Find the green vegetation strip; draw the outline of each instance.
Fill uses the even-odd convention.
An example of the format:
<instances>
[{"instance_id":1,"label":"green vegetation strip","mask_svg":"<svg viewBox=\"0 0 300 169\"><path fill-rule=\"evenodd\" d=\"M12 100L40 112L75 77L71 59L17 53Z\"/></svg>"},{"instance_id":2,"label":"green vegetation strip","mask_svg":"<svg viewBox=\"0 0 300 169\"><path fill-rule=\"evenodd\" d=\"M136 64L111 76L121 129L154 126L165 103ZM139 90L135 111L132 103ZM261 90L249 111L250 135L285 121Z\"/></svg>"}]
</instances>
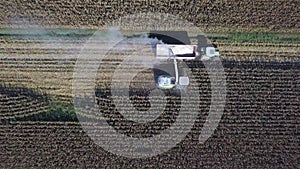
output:
<instances>
[{"instance_id":1,"label":"green vegetation strip","mask_svg":"<svg viewBox=\"0 0 300 169\"><path fill-rule=\"evenodd\" d=\"M9 38L13 39L17 38L17 39L38 40L83 40L88 38L92 36L96 30L86 29L45 29L41 28L23 29L13 29L3 28L5 29L0 29L0 37L3 38L9 39Z\"/></svg>"},{"instance_id":2,"label":"green vegetation strip","mask_svg":"<svg viewBox=\"0 0 300 169\"><path fill-rule=\"evenodd\" d=\"M95 29L76 29L58 28L60 29L52 28L48 28L46 29L42 28L20 29L16 29L2 28L0 31L0 38L11 39L18 38L32 40L84 40L92 36L97 30ZM236 42L267 43L300 43L300 33L256 33L246 33L242 32L236 33L211 33L207 32L206 34L209 39L213 40L222 41ZM108 32L102 31L103 35L104 35ZM130 35L126 37L131 37Z\"/></svg>"},{"instance_id":3,"label":"green vegetation strip","mask_svg":"<svg viewBox=\"0 0 300 169\"><path fill-rule=\"evenodd\" d=\"M274 43L282 41L297 42L299 43L300 41L300 36L286 36L278 34L266 33L241 33L237 34L238 33L231 34L233 33L227 35L227 37L229 41L247 42L265 42Z\"/></svg>"},{"instance_id":4,"label":"green vegetation strip","mask_svg":"<svg viewBox=\"0 0 300 169\"><path fill-rule=\"evenodd\" d=\"M300 43L300 34L291 34L271 33L236 33L218 34L214 33L212 34L208 33L207 36L209 39L213 40L222 41L237 42L244 43L242 42L255 43L296 43L296 44Z\"/></svg>"},{"instance_id":5,"label":"green vegetation strip","mask_svg":"<svg viewBox=\"0 0 300 169\"><path fill-rule=\"evenodd\" d=\"M66 121L76 122L78 121L74 107L74 105L70 103L63 103L55 102L50 104L50 108L48 111L30 116L25 117L21 118L16 118L15 121L55 121L68 122Z\"/></svg>"}]
</instances>

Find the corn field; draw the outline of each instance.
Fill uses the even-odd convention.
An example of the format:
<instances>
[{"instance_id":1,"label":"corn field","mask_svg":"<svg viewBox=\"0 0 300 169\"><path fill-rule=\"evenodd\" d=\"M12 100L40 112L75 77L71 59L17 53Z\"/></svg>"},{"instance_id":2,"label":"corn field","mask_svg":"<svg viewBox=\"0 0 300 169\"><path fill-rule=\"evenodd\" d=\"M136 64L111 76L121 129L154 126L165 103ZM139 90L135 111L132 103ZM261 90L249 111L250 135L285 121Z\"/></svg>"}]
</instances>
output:
<instances>
[{"instance_id":1,"label":"corn field","mask_svg":"<svg viewBox=\"0 0 300 169\"><path fill-rule=\"evenodd\" d=\"M297 168L299 159L299 130L300 116L299 112L300 80L300 67L299 2L295 0L257 0L253 1L247 0L188 1L173 0L167 1L150 0L118 1L77 0L69 1L9 1L1 2L0 36L0 168L7 168L215 168ZM211 137L203 144L199 144L199 136L209 114L212 98L212 85L207 68L201 60L183 61L179 63L188 67L194 78L187 91L199 91L199 103L196 98L188 98L193 105L192 110L199 114L187 136L172 149L159 155L143 159L131 159L115 155L107 151L93 141L82 126L86 126L95 137L102 136L95 129L108 130L107 128L97 126L98 120L104 120L118 133L133 138L148 138L156 136L168 129L176 122L184 99L177 94L166 92L166 105L162 113L154 120L148 123L140 124L127 119L120 113L115 103L125 100L124 96L113 97L111 92L114 73L129 53L110 50L97 69L95 83L95 100L98 107L94 114L78 111L74 108L73 75L82 47L92 34L106 23L122 16L138 12L159 12L179 15L203 29L208 38L218 45L221 53L220 59L224 68L226 79L226 102L221 121ZM134 77L129 86L129 100L135 109L142 112L154 107L160 107L164 102L150 102L150 92L156 88L153 72L150 68L146 68ZM132 60L131 63L122 67L124 75L129 74L140 67L140 60ZM23 29L22 24L33 19L35 26L46 26L46 29L37 28ZM103 51L101 42L98 49L88 49L90 56ZM129 112L128 104L123 104L124 110ZM90 77L85 76L80 80L88 81ZM123 92L124 88L118 88L116 92ZM114 138L108 134L103 134L108 138ZM153 96L154 101L162 98ZM81 123L79 118L87 120Z\"/></svg>"}]
</instances>

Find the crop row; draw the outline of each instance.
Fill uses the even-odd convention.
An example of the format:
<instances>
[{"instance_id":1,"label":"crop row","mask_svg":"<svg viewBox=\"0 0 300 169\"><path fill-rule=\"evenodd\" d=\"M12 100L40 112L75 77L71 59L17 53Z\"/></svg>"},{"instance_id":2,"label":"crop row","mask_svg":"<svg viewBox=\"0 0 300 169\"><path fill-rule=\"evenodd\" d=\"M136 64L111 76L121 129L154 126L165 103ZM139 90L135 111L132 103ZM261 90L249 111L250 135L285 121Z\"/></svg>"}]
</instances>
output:
<instances>
[{"instance_id":1,"label":"crop row","mask_svg":"<svg viewBox=\"0 0 300 169\"><path fill-rule=\"evenodd\" d=\"M217 129L209 140L203 144L198 144L198 137L200 133L202 119L196 120L196 124L191 131L182 142L178 143L172 150L153 158L142 159L137 162L132 162L132 160L119 157L109 153L101 148L101 144L97 145L87 135L79 123L41 122L23 122L10 125L0 125L0 157L2 161L0 165L4 167L58 167L62 166L71 168L80 166L84 167L98 167L103 168L109 166L140 167L144 166L169 167L182 166L213 167L220 164L229 168L232 168L237 165L253 165L263 167L287 167L295 168L297 165L298 146L299 135L297 135L298 115L290 110L286 112L266 111L264 107L260 107L261 111L243 111L232 107L232 111L226 110L220 123ZM98 125L93 123L82 123L90 132L95 137L105 137L109 138L112 136L101 132L106 131L107 127ZM229 160L222 157L239 157ZM162 162L169 159L170 163ZM184 162L187 157L189 162Z\"/></svg>"},{"instance_id":2,"label":"crop row","mask_svg":"<svg viewBox=\"0 0 300 169\"><path fill-rule=\"evenodd\" d=\"M40 113L46 111L48 108L48 104L47 97L42 94L36 93L37 91L25 88L16 87L8 85L2 85L1 83L0 90L0 120L7 119L12 119L18 117L22 117Z\"/></svg>"},{"instance_id":3,"label":"crop row","mask_svg":"<svg viewBox=\"0 0 300 169\"><path fill-rule=\"evenodd\" d=\"M244 0L237 2L233 0L212 2L207 0L203 1L181 1L177 0L167 1L152 0L124 1L119 1L115 0L110 2L96 1L89 1L84 3L78 0L70 2L48 1L50 0L34 3L29 1L25 3L15 2L10 0L3 3L3 6L10 6L10 8L6 8L0 21L1 24L8 25L22 23L22 20L17 20L14 22L10 16L14 16L14 11L20 11L19 18L27 18L39 20L36 24L43 24L60 26L87 27L98 27L104 24L127 14L145 12L154 12L154 16L159 12L175 14L180 16L199 26L205 27L213 25L215 27L235 27L239 26L248 27L264 27L268 26L270 30L280 28L299 28L298 18L299 16L298 0L275 0L271 1L259 0L254 1ZM136 28L128 24L128 30ZM162 17L162 22L166 20ZM144 26L141 23L140 27Z\"/></svg>"}]
</instances>

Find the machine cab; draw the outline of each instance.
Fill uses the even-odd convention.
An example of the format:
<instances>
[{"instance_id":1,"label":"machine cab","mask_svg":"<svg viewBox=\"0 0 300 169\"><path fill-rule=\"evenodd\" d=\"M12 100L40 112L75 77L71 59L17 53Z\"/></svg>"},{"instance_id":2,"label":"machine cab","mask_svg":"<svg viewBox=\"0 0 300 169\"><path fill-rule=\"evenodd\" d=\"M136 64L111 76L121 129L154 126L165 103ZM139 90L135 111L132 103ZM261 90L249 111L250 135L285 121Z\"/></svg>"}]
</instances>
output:
<instances>
[{"instance_id":1,"label":"machine cab","mask_svg":"<svg viewBox=\"0 0 300 169\"><path fill-rule=\"evenodd\" d=\"M175 77L173 77L165 75L162 75L158 77L157 87L161 89L169 89L174 88L176 84L175 85L176 80Z\"/></svg>"}]
</instances>

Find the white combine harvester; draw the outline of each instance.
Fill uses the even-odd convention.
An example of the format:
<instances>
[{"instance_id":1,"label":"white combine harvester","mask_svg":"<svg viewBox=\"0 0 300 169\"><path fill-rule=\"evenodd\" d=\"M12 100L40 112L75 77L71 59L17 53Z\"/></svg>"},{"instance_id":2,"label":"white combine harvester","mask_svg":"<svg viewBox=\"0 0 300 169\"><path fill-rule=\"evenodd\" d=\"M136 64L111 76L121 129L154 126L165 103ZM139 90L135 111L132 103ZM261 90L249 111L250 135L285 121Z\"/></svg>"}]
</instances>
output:
<instances>
[{"instance_id":1,"label":"white combine harvester","mask_svg":"<svg viewBox=\"0 0 300 169\"><path fill-rule=\"evenodd\" d=\"M157 83L157 87L161 89L181 88L189 85L189 78L186 76L180 76L179 78L179 72L178 67L177 60L182 60L182 59L186 60L190 59L194 59L196 58L195 47L191 45L173 45L157 44L156 49L156 58L158 59L162 59L173 60L174 67L175 77L174 77L170 75L162 75L158 76Z\"/></svg>"},{"instance_id":2,"label":"white combine harvester","mask_svg":"<svg viewBox=\"0 0 300 169\"><path fill-rule=\"evenodd\" d=\"M155 81L158 88L163 89L181 89L187 87L189 84L189 78L180 70L183 68L178 68L178 60L194 60L198 58L204 61L218 59L220 55L219 50L215 44L208 45L205 37L201 35L197 36L198 40L198 45L192 45L188 36L187 32L183 31L157 31L155 32L150 32L149 37L152 38L156 38L162 41L162 44L156 44L156 58L164 60L173 60L173 65L170 64L165 66L164 68L161 67L157 69L165 69L166 66L170 67L174 67L174 73L167 73L162 71L158 71L159 73L154 72Z\"/></svg>"}]
</instances>

